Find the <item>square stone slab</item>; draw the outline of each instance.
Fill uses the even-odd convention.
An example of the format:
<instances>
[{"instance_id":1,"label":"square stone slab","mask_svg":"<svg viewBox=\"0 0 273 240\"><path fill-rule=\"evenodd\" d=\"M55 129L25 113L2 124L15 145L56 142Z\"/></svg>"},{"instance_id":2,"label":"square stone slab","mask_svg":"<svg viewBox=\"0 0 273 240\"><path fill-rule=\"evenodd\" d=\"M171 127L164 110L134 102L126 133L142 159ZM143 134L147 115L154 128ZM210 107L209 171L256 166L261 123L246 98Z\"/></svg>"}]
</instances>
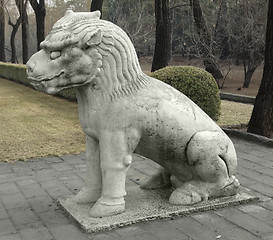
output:
<instances>
[{"instance_id":1,"label":"square stone slab","mask_svg":"<svg viewBox=\"0 0 273 240\"><path fill-rule=\"evenodd\" d=\"M84 230L89 233L113 229L119 227L130 225L134 223L153 220L157 219L183 215L191 213L211 210L228 206L238 205L252 201L257 201L258 197L254 195L250 190L240 187L237 195L209 200L189 206L173 205L169 204L168 199L171 193L171 189L149 190L141 189L138 185L126 187L127 195L125 199L126 203L126 209L125 213L110 217L96 218L91 218L88 214L93 204L85 204L81 205L73 203L69 198L66 199L62 198L58 200L59 203L69 216L73 218L80 226Z\"/></svg>"}]
</instances>

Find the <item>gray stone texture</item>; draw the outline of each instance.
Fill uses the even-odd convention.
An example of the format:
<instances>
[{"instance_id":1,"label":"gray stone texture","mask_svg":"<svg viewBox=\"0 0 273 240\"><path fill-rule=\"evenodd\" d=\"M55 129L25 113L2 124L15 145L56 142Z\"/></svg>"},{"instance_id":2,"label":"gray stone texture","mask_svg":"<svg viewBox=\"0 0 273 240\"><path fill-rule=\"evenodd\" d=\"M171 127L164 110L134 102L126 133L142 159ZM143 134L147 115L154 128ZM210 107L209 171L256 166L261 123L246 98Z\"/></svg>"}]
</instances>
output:
<instances>
[{"instance_id":1,"label":"gray stone texture","mask_svg":"<svg viewBox=\"0 0 273 240\"><path fill-rule=\"evenodd\" d=\"M50 240L101 239L105 240L132 239L151 240L172 239L187 240L191 239L198 240L211 239L246 240L254 240L258 239L269 240L273 237L273 189L272 185L273 165L273 149L256 143L233 137L233 141L237 150L239 170L237 176L242 185L250 189L261 198L261 202L252 203L199 213L184 216L139 223L130 226L92 234L84 234L72 220L66 217L64 213L56 203L59 195L63 196L64 192L71 194L74 187L83 183L77 168L79 164L83 164L82 155L76 155L35 159L25 162L16 162L12 163L0 162L0 240L16 240L35 239ZM149 162L139 159L131 164L126 185L135 184L154 172L155 166ZM37 194L29 193L26 186L40 186ZM58 163L68 166L62 170L58 171L51 165ZM32 171L32 175L18 176L19 168L28 173ZM44 165L44 169L39 169L38 164ZM47 170L47 174L40 174L42 170ZM31 164L36 165L33 169ZM61 195L57 193L63 191Z\"/></svg>"}]
</instances>

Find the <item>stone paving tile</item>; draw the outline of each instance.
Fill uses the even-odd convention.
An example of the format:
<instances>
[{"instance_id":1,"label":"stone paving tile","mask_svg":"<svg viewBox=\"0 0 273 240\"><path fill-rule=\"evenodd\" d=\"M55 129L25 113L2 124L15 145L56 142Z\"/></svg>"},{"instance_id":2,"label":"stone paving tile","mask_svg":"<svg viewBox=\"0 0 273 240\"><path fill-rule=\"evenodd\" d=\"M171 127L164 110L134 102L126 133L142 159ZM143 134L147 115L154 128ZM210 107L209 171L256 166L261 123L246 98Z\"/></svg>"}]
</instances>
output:
<instances>
[{"instance_id":1,"label":"stone paving tile","mask_svg":"<svg viewBox=\"0 0 273 240\"><path fill-rule=\"evenodd\" d=\"M32 209L37 213L39 213L49 211L54 211L54 209L58 209L58 207L56 201L52 199L49 195L45 195L47 196L42 196L36 197L29 199L28 200L29 203Z\"/></svg>"},{"instance_id":2,"label":"stone paving tile","mask_svg":"<svg viewBox=\"0 0 273 240\"><path fill-rule=\"evenodd\" d=\"M4 174L11 173L13 172L12 165L10 164L4 164L6 165L2 165L0 169L0 174Z\"/></svg>"},{"instance_id":3,"label":"stone paving tile","mask_svg":"<svg viewBox=\"0 0 273 240\"><path fill-rule=\"evenodd\" d=\"M73 167L69 165L64 162L60 163L57 163L51 164L52 168L53 168L58 171L63 171L72 170L73 168Z\"/></svg>"},{"instance_id":4,"label":"stone paving tile","mask_svg":"<svg viewBox=\"0 0 273 240\"><path fill-rule=\"evenodd\" d=\"M21 190L27 199L28 198L39 197L39 196L48 195L48 193L42 188L40 184L36 183L34 183L32 184L26 185L21 187Z\"/></svg>"},{"instance_id":5,"label":"stone paving tile","mask_svg":"<svg viewBox=\"0 0 273 240\"><path fill-rule=\"evenodd\" d=\"M241 166L239 166L238 170L240 173L240 174L250 178L267 185L271 187L273 187L273 177L271 177L267 175L260 173L251 169L246 168Z\"/></svg>"},{"instance_id":6,"label":"stone paving tile","mask_svg":"<svg viewBox=\"0 0 273 240\"><path fill-rule=\"evenodd\" d=\"M75 179L64 180L63 183L70 191L74 193L74 194L79 192L83 187L85 183L81 178L73 178Z\"/></svg>"},{"instance_id":7,"label":"stone paving tile","mask_svg":"<svg viewBox=\"0 0 273 240\"><path fill-rule=\"evenodd\" d=\"M249 153L239 153L238 156L239 158L243 158L244 159L252 162L257 163L264 166L265 167L273 167L273 161L268 159L262 158L258 158L257 160L257 156L253 156L252 154L248 152Z\"/></svg>"},{"instance_id":8,"label":"stone paving tile","mask_svg":"<svg viewBox=\"0 0 273 240\"><path fill-rule=\"evenodd\" d=\"M42 181L46 179L50 179L51 177L55 177L56 175L56 170L51 168L47 169L43 169L39 170L36 171L36 175L40 180L41 181Z\"/></svg>"},{"instance_id":9,"label":"stone paving tile","mask_svg":"<svg viewBox=\"0 0 273 240\"><path fill-rule=\"evenodd\" d=\"M271 211L273 211L273 201L271 198L271 200L258 203L258 205L259 205ZM273 219L273 216L272 217Z\"/></svg>"},{"instance_id":10,"label":"stone paving tile","mask_svg":"<svg viewBox=\"0 0 273 240\"><path fill-rule=\"evenodd\" d=\"M5 219L9 217L5 208L3 207L5 206L0 206L0 220L1 220Z\"/></svg>"},{"instance_id":11,"label":"stone paving tile","mask_svg":"<svg viewBox=\"0 0 273 240\"><path fill-rule=\"evenodd\" d=\"M63 185L59 185L61 186L58 186L46 189L46 190L50 196L54 199L58 199L59 197L63 197L71 195L73 195L73 194L68 188Z\"/></svg>"},{"instance_id":12,"label":"stone paving tile","mask_svg":"<svg viewBox=\"0 0 273 240\"><path fill-rule=\"evenodd\" d=\"M108 235L110 234L105 233L99 233L95 235L88 237L92 240L117 240L121 238L117 237L119 238Z\"/></svg>"},{"instance_id":13,"label":"stone paving tile","mask_svg":"<svg viewBox=\"0 0 273 240\"><path fill-rule=\"evenodd\" d=\"M129 179L137 184L141 184L139 183L144 180L149 176L135 169L131 168L128 172L127 177L127 179Z\"/></svg>"},{"instance_id":14,"label":"stone paving tile","mask_svg":"<svg viewBox=\"0 0 273 240\"><path fill-rule=\"evenodd\" d=\"M61 157L64 163L72 165L85 165L85 154L80 154L82 155L75 155L69 156L71 155Z\"/></svg>"},{"instance_id":15,"label":"stone paving tile","mask_svg":"<svg viewBox=\"0 0 273 240\"><path fill-rule=\"evenodd\" d=\"M115 230L116 233L121 237L125 237L133 235L142 234L146 233L146 231L142 229L142 228L137 225L133 225L135 226L129 226L125 228L120 228Z\"/></svg>"},{"instance_id":16,"label":"stone paving tile","mask_svg":"<svg viewBox=\"0 0 273 240\"><path fill-rule=\"evenodd\" d=\"M8 210L8 213L11 217L12 221L15 225L17 227L24 225L26 225L39 222L40 220L37 215L33 212L31 208L30 207L28 208L13 208Z\"/></svg>"},{"instance_id":17,"label":"stone paving tile","mask_svg":"<svg viewBox=\"0 0 273 240\"><path fill-rule=\"evenodd\" d=\"M42 160L44 159L41 159L37 160L32 160L28 161L25 163L27 167L34 171L36 171L44 169L49 169L51 166L45 161Z\"/></svg>"},{"instance_id":18,"label":"stone paving tile","mask_svg":"<svg viewBox=\"0 0 273 240\"><path fill-rule=\"evenodd\" d=\"M0 240L21 240L22 239L19 234L7 234L9 235L1 236L0 235Z\"/></svg>"},{"instance_id":19,"label":"stone paving tile","mask_svg":"<svg viewBox=\"0 0 273 240\"><path fill-rule=\"evenodd\" d=\"M273 240L273 233L268 233L270 234L265 234L262 238L262 240Z\"/></svg>"},{"instance_id":20,"label":"stone paving tile","mask_svg":"<svg viewBox=\"0 0 273 240\"><path fill-rule=\"evenodd\" d=\"M49 229L53 236L54 236L55 240L89 240L90 238L85 234L78 230L78 228L72 224L68 224L64 225L60 225L54 226L50 228Z\"/></svg>"},{"instance_id":21,"label":"stone paving tile","mask_svg":"<svg viewBox=\"0 0 273 240\"><path fill-rule=\"evenodd\" d=\"M24 195L20 192L18 193L7 195L1 195L1 198L3 202L6 209L12 209L22 207L24 208L29 207L29 204Z\"/></svg>"},{"instance_id":22,"label":"stone paving tile","mask_svg":"<svg viewBox=\"0 0 273 240\"><path fill-rule=\"evenodd\" d=\"M15 178L17 177L15 173L1 173L0 176L0 184L3 183L12 182L14 178ZM7 164L9 163L4 163ZM2 163L1 166L3 165Z\"/></svg>"},{"instance_id":23,"label":"stone paving tile","mask_svg":"<svg viewBox=\"0 0 273 240\"><path fill-rule=\"evenodd\" d=\"M243 166L249 169L255 170L259 171L257 170L268 168L263 166L264 165L259 164L259 162L255 162L249 161L245 159L241 158L242 159L238 159L238 164L239 166Z\"/></svg>"},{"instance_id":24,"label":"stone paving tile","mask_svg":"<svg viewBox=\"0 0 273 240\"><path fill-rule=\"evenodd\" d=\"M3 219L5 220L0 220L0 236L11 234L15 234L16 233L16 229L14 225L10 219Z\"/></svg>"},{"instance_id":25,"label":"stone paving tile","mask_svg":"<svg viewBox=\"0 0 273 240\"><path fill-rule=\"evenodd\" d=\"M259 237L267 233L273 232L273 227L266 223L248 214L238 210L239 209L231 208L227 208L223 209L219 209L216 213L219 217L220 216L237 225L241 228L245 229L255 235Z\"/></svg>"},{"instance_id":26,"label":"stone paving tile","mask_svg":"<svg viewBox=\"0 0 273 240\"><path fill-rule=\"evenodd\" d=\"M53 240L54 238L53 236L46 227L40 227L35 229L31 228L26 228L19 231L22 240Z\"/></svg>"},{"instance_id":27,"label":"stone paving tile","mask_svg":"<svg viewBox=\"0 0 273 240\"><path fill-rule=\"evenodd\" d=\"M80 153L82 154L74 155L67 155L59 157L64 161L62 162L65 162L70 164L85 163L85 153Z\"/></svg>"},{"instance_id":28,"label":"stone paving tile","mask_svg":"<svg viewBox=\"0 0 273 240\"><path fill-rule=\"evenodd\" d=\"M254 204L249 204L247 205L237 206L236 208L243 212L248 214L262 221L266 222L270 225L273 225L273 221L272 216L273 216L273 212L261 206Z\"/></svg>"},{"instance_id":29,"label":"stone paving tile","mask_svg":"<svg viewBox=\"0 0 273 240\"><path fill-rule=\"evenodd\" d=\"M239 173L237 173L236 176L238 179L241 185L245 187L249 188L249 186L250 186L257 183L258 182L254 179L251 179L242 175Z\"/></svg>"},{"instance_id":30,"label":"stone paving tile","mask_svg":"<svg viewBox=\"0 0 273 240\"><path fill-rule=\"evenodd\" d=\"M125 237L118 238L121 240L158 240L158 238L156 238L151 234L147 233L143 233L143 234L132 235Z\"/></svg>"},{"instance_id":31,"label":"stone paving tile","mask_svg":"<svg viewBox=\"0 0 273 240\"><path fill-rule=\"evenodd\" d=\"M63 162L63 159L59 157L55 156L49 156L41 159L44 159L42 160L48 163L56 163Z\"/></svg>"},{"instance_id":32,"label":"stone paving tile","mask_svg":"<svg viewBox=\"0 0 273 240\"><path fill-rule=\"evenodd\" d=\"M61 184L63 183L58 180L60 179L58 179L54 177L55 178L52 178L48 179L48 178L43 180L39 182L43 189L44 187L44 189L53 188L59 186L63 185Z\"/></svg>"},{"instance_id":33,"label":"stone paving tile","mask_svg":"<svg viewBox=\"0 0 273 240\"><path fill-rule=\"evenodd\" d=\"M152 234L158 239L162 240L166 239L170 240L183 239L188 239L188 236L181 232L181 228L180 230L176 227L171 224L169 219L161 219L163 220L158 220L147 223L145 223L141 224L142 228L146 230L148 232Z\"/></svg>"},{"instance_id":34,"label":"stone paving tile","mask_svg":"<svg viewBox=\"0 0 273 240\"><path fill-rule=\"evenodd\" d=\"M16 181L16 184L21 188L22 187L36 183L36 179L30 178L28 179Z\"/></svg>"},{"instance_id":35,"label":"stone paving tile","mask_svg":"<svg viewBox=\"0 0 273 240\"><path fill-rule=\"evenodd\" d=\"M69 222L71 221L67 218L62 210L53 210L55 211L50 211L38 213L38 215L41 220L45 226L50 227L58 225L63 225L71 223Z\"/></svg>"},{"instance_id":36,"label":"stone paving tile","mask_svg":"<svg viewBox=\"0 0 273 240\"><path fill-rule=\"evenodd\" d=\"M273 150L270 148L261 147L257 150L253 150L252 149L251 154L258 157L272 157L268 159L271 159L273 162Z\"/></svg>"},{"instance_id":37,"label":"stone paving tile","mask_svg":"<svg viewBox=\"0 0 273 240\"><path fill-rule=\"evenodd\" d=\"M175 219L170 223L183 233L189 237L194 240L199 240L201 236L203 238L201 239L212 240L216 240L219 235L219 233L217 231L213 230L211 230L208 226L200 224L200 223L189 216L185 216L185 217ZM222 236L221 239L222 240L226 240L228 239Z\"/></svg>"},{"instance_id":38,"label":"stone paving tile","mask_svg":"<svg viewBox=\"0 0 273 240\"><path fill-rule=\"evenodd\" d=\"M13 168L14 174L15 172L17 176L22 177L29 176L33 176L35 173L35 171L30 168L26 165L23 165L26 163L18 161L20 162L15 162Z\"/></svg>"},{"instance_id":39,"label":"stone paving tile","mask_svg":"<svg viewBox=\"0 0 273 240\"><path fill-rule=\"evenodd\" d=\"M137 224L127 227L94 234L85 234L71 220L67 218L56 203L58 197L71 195L79 191L84 184L85 174L85 154L56 157L49 157L38 159L32 159L27 162L6 163L0 162L0 239L11 240L39 239L52 240L98 239L113 240L119 239L180 240L206 240L218 238L222 240L250 240L261 239L268 240L273 239L273 159L273 150L256 144L239 139L233 139L238 153L238 159L239 171L237 176L242 185L254 190L261 199L261 202L233 207L171 219L159 220ZM127 184L137 184L155 171L154 163L137 155L128 173Z\"/></svg>"},{"instance_id":40,"label":"stone paving tile","mask_svg":"<svg viewBox=\"0 0 273 240\"><path fill-rule=\"evenodd\" d=\"M271 198L273 197L273 188L267 185L260 182L255 182L257 183L254 183L248 186L248 188L255 191L256 192Z\"/></svg>"},{"instance_id":41,"label":"stone paving tile","mask_svg":"<svg viewBox=\"0 0 273 240\"><path fill-rule=\"evenodd\" d=\"M192 218L204 225L207 226L218 234L218 236L223 236L231 240L255 240L259 239L258 237L252 234L246 230L244 229L238 228L238 226L230 222L223 217L221 217L217 215L212 211L209 212L196 214L192 215Z\"/></svg>"},{"instance_id":42,"label":"stone paving tile","mask_svg":"<svg viewBox=\"0 0 273 240\"><path fill-rule=\"evenodd\" d=\"M271 177L273 177L273 167L269 168L271 167L265 167L267 168L257 169L257 172L267 175Z\"/></svg>"},{"instance_id":43,"label":"stone paving tile","mask_svg":"<svg viewBox=\"0 0 273 240\"><path fill-rule=\"evenodd\" d=\"M17 186L14 182L10 182L8 183L4 183L0 184L0 195L12 194L20 192L19 191L19 190Z\"/></svg>"}]
</instances>

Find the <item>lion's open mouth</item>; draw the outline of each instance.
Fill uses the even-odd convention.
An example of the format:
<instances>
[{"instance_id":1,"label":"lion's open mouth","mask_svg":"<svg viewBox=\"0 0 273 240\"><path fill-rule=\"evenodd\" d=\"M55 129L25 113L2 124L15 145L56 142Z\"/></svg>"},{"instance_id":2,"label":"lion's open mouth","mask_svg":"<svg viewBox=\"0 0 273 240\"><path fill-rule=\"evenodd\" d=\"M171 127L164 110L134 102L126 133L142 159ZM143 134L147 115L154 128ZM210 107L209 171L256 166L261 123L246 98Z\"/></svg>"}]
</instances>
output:
<instances>
[{"instance_id":1,"label":"lion's open mouth","mask_svg":"<svg viewBox=\"0 0 273 240\"><path fill-rule=\"evenodd\" d=\"M43 77L42 75L35 77L28 76L28 79L31 80L32 83L30 84L41 84L41 82L45 82L50 81L61 76L61 75L65 73L64 69L63 71L62 69L60 72L49 77Z\"/></svg>"},{"instance_id":2,"label":"lion's open mouth","mask_svg":"<svg viewBox=\"0 0 273 240\"><path fill-rule=\"evenodd\" d=\"M59 87L56 85L57 86L53 86L57 83L51 84L55 81L58 82L58 78L66 72L63 70L56 74L49 77L41 77L43 76L34 77L28 76L28 78L31 82L31 85L36 89L40 91L49 93L50 94L55 94L60 91Z\"/></svg>"}]
</instances>

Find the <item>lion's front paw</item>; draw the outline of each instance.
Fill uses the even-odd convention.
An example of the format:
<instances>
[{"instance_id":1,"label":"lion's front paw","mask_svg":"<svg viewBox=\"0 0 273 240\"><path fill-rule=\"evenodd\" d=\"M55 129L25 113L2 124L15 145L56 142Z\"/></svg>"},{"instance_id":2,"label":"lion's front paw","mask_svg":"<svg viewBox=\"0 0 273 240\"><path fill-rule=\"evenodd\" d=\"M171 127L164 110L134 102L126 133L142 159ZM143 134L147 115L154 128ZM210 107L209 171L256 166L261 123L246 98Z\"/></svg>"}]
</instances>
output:
<instances>
[{"instance_id":1,"label":"lion's front paw","mask_svg":"<svg viewBox=\"0 0 273 240\"><path fill-rule=\"evenodd\" d=\"M95 218L102 217L106 217L116 215L124 212L125 210L125 203L113 205L109 205L102 203L98 200L94 205L90 211L90 216Z\"/></svg>"},{"instance_id":2,"label":"lion's front paw","mask_svg":"<svg viewBox=\"0 0 273 240\"><path fill-rule=\"evenodd\" d=\"M202 201L202 196L201 198L200 194L195 191L184 191L180 189L175 189L177 190L174 190L169 199L169 201L171 204L180 205L191 205L199 202Z\"/></svg>"},{"instance_id":3,"label":"lion's front paw","mask_svg":"<svg viewBox=\"0 0 273 240\"><path fill-rule=\"evenodd\" d=\"M85 204L95 202L100 198L101 194L101 190L91 190L85 187L78 193L78 194L71 198L72 201L79 204Z\"/></svg>"}]
</instances>

